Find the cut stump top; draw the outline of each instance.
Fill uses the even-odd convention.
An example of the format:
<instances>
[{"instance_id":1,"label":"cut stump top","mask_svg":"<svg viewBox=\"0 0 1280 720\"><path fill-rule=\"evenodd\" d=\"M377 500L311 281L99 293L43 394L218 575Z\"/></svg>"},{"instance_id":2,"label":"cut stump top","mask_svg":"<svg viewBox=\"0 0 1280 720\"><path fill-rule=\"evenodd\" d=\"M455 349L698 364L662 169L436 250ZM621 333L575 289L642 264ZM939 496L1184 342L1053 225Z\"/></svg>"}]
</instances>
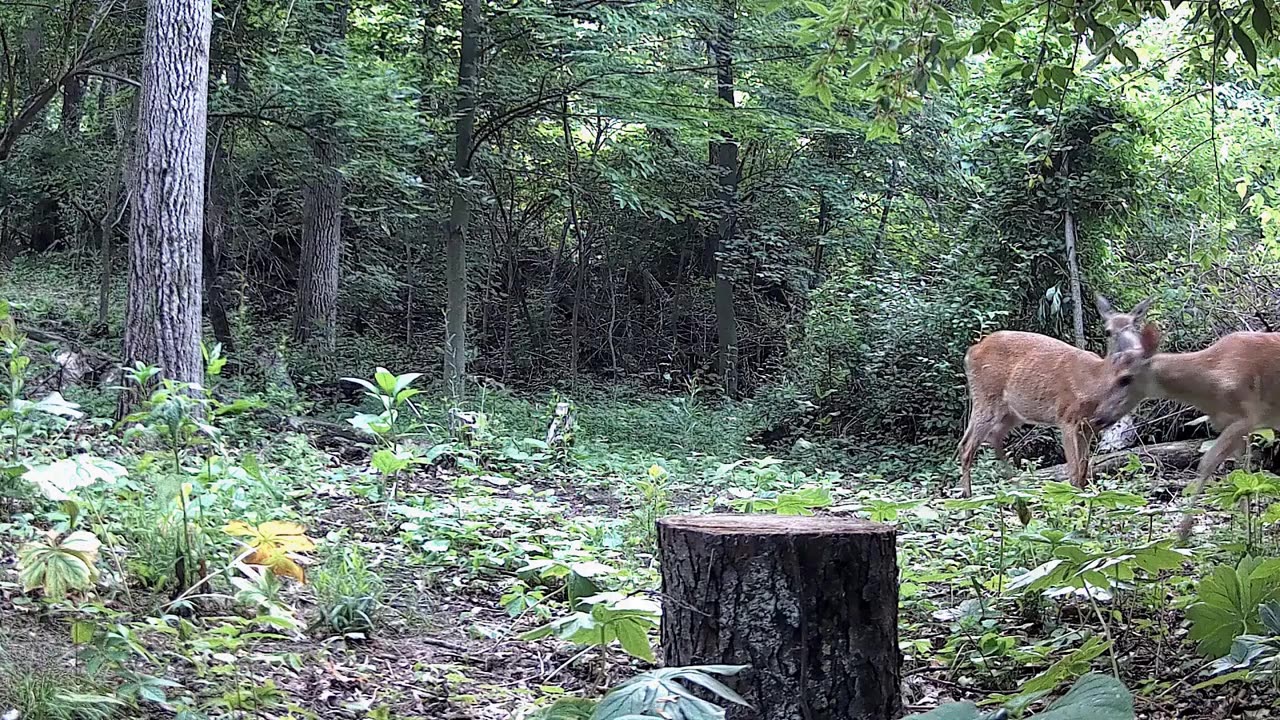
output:
<instances>
[{"instance_id":1,"label":"cut stump top","mask_svg":"<svg viewBox=\"0 0 1280 720\"><path fill-rule=\"evenodd\" d=\"M665 517L658 520L659 525L668 529L716 535L774 535L807 536L895 534L895 528L889 525L860 519L828 516L792 516L726 513L721 514L683 515Z\"/></svg>"}]
</instances>

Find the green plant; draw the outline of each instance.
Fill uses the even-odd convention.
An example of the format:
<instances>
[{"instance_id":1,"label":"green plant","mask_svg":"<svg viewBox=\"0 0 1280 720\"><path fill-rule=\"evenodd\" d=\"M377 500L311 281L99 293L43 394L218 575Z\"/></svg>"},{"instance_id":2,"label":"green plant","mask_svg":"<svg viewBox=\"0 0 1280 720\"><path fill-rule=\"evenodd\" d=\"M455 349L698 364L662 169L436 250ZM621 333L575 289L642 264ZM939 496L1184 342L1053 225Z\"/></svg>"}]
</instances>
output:
<instances>
[{"instance_id":1,"label":"green plant","mask_svg":"<svg viewBox=\"0 0 1280 720\"><path fill-rule=\"evenodd\" d=\"M114 717L124 709L126 704L86 678L63 671L22 668L3 662L0 666L0 710L15 710L23 720L105 720Z\"/></svg>"},{"instance_id":2,"label":"green plant","mask_svg":"<svg viewBox=\"0 0 1280 720\"><path fill-rule=\"evenodd\" d=\"M1260 538L1262 523L1257 521L1262 501L1280 498L1280 478L1268 472L1251 472L1244 469L1238 469L1233 471L1224 479L1214 484L1209 492L1211 501L1222 510L1238 510L1243 516L1245 531L1245 546L1247 551L1255 547ZM1264 514L1262 520L1268 520Z\"/></svg>"},{"instance_id":3,"label":"green plant","mask_svg":"<svg viewBox=\"0 0 1280 720\"><path fill-rule=\"evenodd\" d=\"M724 717L725 711L721 706L698 697L679 681L688 682L712 694L718 700L751 707L744 699L713 676L734 676L747 666L704 665L655 669L637 675L613 688L597 703L580 699L563 699L533 715L530 720L635 720L652 717L669 718L673 720L716 720Z\"/></svg>"},{"instance_id":4,"label":"green plant","mask_svg":"<svg viewBox=\"0 0 1280 720\"><path fill-rule=\"evenodd\" d=\"M1247 555L1236 566L1222 565L1216 567L1197 585L1196 600L1187 610L1187 617L1192 622L1188 638L1197 643L1197 649L1201 654L1216 658L1226 655L1231 649L1233 640L1242 635L1254 635L1265 629L1258 609L1261 605L1280 599L1280 559L1257 559Z\"/></svg>"},{"instance_id":5,"label":"green plant","mask_svg":"<svg viewBox=\"0 0 1280 720\"><path fill-rule=\"evenodd\" d=\"M65 599L69 591L83 592L91 588L100 575L95 565L101 544L96 536L86 531L74 531L65 536L55 531L50 531L37 540L26 544L19 550L18 565L19 578L24 591L39 589L48 597L55 600Z\"/></svg>"},{"instance_id":6,"label":"green plant","mask_svg":"<svg viewBox=\"0 0 1280 720\"><path fill-rule=\"evenodd\" d=\"M1122 683L1113 677L1094 673L1086 675L1076 682L1069 692L1042 712L1029 716L1026 720L1134 720L1133 696ZM904 720L976 720L1004 718L1008 715L1003 711L984 715L972 702L948 704L926 713L907 716Z\"/></svg>"},{"instance_id":7,"label":"green plant","mask_svg":"<svg viewBox=\"0 0 1280 720\"><path fill-rule=\"evenodd\" d=\"M384 585L380 576L369 567L362 551L356 545L349 545L330 554L323 565L314 573L313 584L320 621L335 633L346 636L369 636L378 625L378 615L383 601Z\"/></svg>"},{"instance_id":8,"label":"green plant","mask_svg":"<svg viewBox=\"0 0 1280 720\"><path fill-rule=\"evenodd\" d=\"M615 641L630 655L653 663L655 659L647 633L657 628L661 608L656 603L643 598L625 596L619 593L603 593L580 600L580 610L522 635L521 639L532 640L551 636L586 647L606 647Z\"/></svg>"}]
</instances>

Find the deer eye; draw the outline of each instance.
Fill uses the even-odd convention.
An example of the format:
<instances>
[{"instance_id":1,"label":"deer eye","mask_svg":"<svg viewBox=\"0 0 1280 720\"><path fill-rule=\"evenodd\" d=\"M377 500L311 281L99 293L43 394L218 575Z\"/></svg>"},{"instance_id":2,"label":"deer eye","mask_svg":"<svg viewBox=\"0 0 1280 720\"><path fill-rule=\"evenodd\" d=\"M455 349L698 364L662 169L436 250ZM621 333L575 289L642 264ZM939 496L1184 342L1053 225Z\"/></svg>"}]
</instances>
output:
<instances>
[{"instance_id":1,"label":"deer eye","mask_svg":"<svg viewBox=\"0 0 1280 720\"><path fill-rule=\"evenodd\" d=\"M1123 376L1118 379L1117 384L1121 387L1127 387L1131 385L1133 381L1132 376Z\"/></svg>"}]
</instances>

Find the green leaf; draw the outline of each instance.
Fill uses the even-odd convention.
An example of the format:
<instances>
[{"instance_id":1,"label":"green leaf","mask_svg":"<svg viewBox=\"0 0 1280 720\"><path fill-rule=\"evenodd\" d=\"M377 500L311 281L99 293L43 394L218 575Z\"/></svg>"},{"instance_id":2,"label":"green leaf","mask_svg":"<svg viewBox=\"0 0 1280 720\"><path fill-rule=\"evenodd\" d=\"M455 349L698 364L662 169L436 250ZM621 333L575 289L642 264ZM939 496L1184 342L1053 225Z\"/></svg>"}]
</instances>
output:
<instances>
[{"instance_id":1,"label":"green leaf","mask_svg":"<svg viewBox=\"0 0 1280 720\"><path fill-rule=\"evenodd\" d=\"M1254 70L1257 71L1257 49L1253 41L1240 24L1232 22L1231 27L1231 34L1236 44L1239 48L1247 61Z\"/></svg>"},{"instance_id":2,"label":"green leaf","mask_svg":"<svg viewBox=\"0 0 1280 720\"><path fill-rule=\"evenodd\" d=\"M1197 588L1197 602L1189 607L1186 614L1191 623L1189 638L1197 643L1198 651L1211 658L1221 657L1230 651L1232 641L1240 635L1255 634L1263 629L1259 606L1280 599L1280 558L1262 561L1246 556L1236 567L1225 565L1215 567L1209 575L1201 580Z\"/></svg>"},{"instance_id":3,"label":"green leaf","mask_svg":"<svg viewBox=\"0 0 1280 720\"><path fill-rule=\"evenodd\" d=\"M1273 24L1273 20L1268 5L1267 0L1252 0L1252 6L1253 10L1251 15L1252 27L1259 38L1265 42L1270 40L1272 36Z\"/></svg>"},{"instance_id":4,"label":"green leaf","mask_svg":"<svg viewBox=\"0 0 1280 720\"><path fill-rule=\"evenodd\" d=\"M633 656L651 663L656 661L652 647L649 641L647 631L651 624L646 624L631 618L623 618L611 624L619 642L624 651Z\"/></svg>"},{"instance_id":5,"label":"green leaf","mask_svg":"<svg viewBox=\"0 0 1280 720\"><path fill-rule=\"evenodd\" d=\"M78 455L71 458L59 460L51 464L34 467L24 472L24 478L36 486L47 499L60 502L72 499L69 494L77 489L90 486L100 482L112 483L127 476L127 470L122 466L112 461L89 455Z\"/></svg>"},{"instance_id":6,"label":"green leaf","mask_svg":"<svg viewBox=\"0 0 1280 720\"><path fill-rule=\"evenodd\" d=\"M529 716L529 720L588 720L597 703L593 700L578 698L561 698L552 705L535 712Z\"/></svg>"},{"instance_id":7,"label":"green leaf","mask_svg":"<svg viewBox=\"0 0 1280 720\"><path fill-rule=\"evenodd\" d=\"M628 717L652 718L661 717L670 720L723 720L724 708L693 695L677 681L684 679L711 690L721 700L745 704L737 694L710 678L710 674L725 675L735 674L746 668L742 666L691 666L657 669L639 674L610 691L600 702L591 716L591 720L621 720ZM725 689L730 694L722 694L716 687Z\"/></svg>"},{"instance_id":8,"label":"green leaf","mask_svg":"<svg viewBox=\"0 0 1280 720\"><path fill-rule=\"evenodd\" d=\"M75 621L71 627L71 638L74 645L87 645L93 640L97 627L95 623L84 621Z\"/></svg>"}]
</instances>

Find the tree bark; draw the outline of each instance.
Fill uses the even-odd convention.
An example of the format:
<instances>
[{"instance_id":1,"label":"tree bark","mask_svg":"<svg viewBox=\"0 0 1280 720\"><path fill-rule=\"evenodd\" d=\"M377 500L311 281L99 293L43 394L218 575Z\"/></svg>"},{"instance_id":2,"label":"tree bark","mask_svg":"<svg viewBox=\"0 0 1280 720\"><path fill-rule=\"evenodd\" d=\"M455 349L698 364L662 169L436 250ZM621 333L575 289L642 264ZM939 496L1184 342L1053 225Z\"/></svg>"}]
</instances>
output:
<instances>
[{"instance_id":1,"label":"tree bark","mask_svg":"<svg viewBox=\"0 0 1280 720\"><path fill-rule=\"evenodd\" d=\"M1064 234L1067 265L1072 304L1074 344L1083 350L1087 346L1084 327L1081 276L1077 253L1077 235L1069 189L1064 214ZM1063 161L1063 173L1066 180L1070 184L1070 159L1068 155Z\"/></svg>"},{"instance_id":2,"label":"tree bark","mask_svg":"<svg viewBox=\"0 0 1280 720\"><path fill-rule=\"evenodd\" d=\"M333 352L336 342L337 296L340 280L340 262L342 250L341 215L343 188L341 175L338 169L340 154L333 133L324 133L309 142L316 167L304 190L302 244L293 335L295 340L321 352Z\"/></svg>"},{"instance_id":3,"label":"tree bark","mask_svg":"<svg viewBox=\"0 0 1280 720\"><path fill-rule=\"evenodd\" d=\"M340 135L335 125L334 111L321 112L311 123L316 128L308 141L314 168L304 187L302 241L293 332L294 340L320 353L331 353L335 350L337 331L337 299L340 282L340 266L343 247L341 220L344 190L340 168L343 155ZM348 11L347 0L321 4L325 13L310 43L313 50L319 55L343 52L340 43L345 39Z\"/></svg>"},{"instance_id":4,"label":"tree bark","mask_svg":"<svg viewBox=\"0 0 1280 720\"><path fill-rule=\"evenodd\" d=\"M211 5L200 0L149 0L144 36L141 92L136 145L136 162L130 230L129 282L124 341L124 364L144 363L158 365L166 378L198 384L203 378L201 347L201 243L203 222L204 168ZM126 412L134 399L122 393L121 410Z\"/></svg>"},{"instance_id":5,"label":"tree bark","mask_svg":"<svg viewBox=\"0 0 1280 720\"><path fill-rule=\"evenodd\" d=\"M718 341L717 370L726 393L730 398L738 394L738 332L734 301L734 287L732 264L724 262L730 252L736 221L737 190L739 181L738 144L729 133L725 132L715 150L715 167L718 179L717 201L719 205L713 268L715 281L714 298ZM723 111L734 107L732 43L734 39L736 4L731 0L722 7L716 36L711 43L711 52L716 66L718 109Z\"/></svg>"},{"instance_id":6,"label":"tree bark","mask_svg":"<svg viewBox=\"0 0 1280 720\"><path fill-rule=\"evenodd\" d=\"M138 93L131 93L127 107L118 107L112 112L111 135L115 142L119 159L108 192L108 199L103 211L100 256L98 297L98 323L105 331L109 331L110 298L111 294L114 246L118 226L130 204L132 180L135 176L134 168L136 127L139 98ZM112 92L119 92L118 85Z\"/></svg>"},{"instance_id":7,"label":"tree bark","mask_svg":"<svg viewBox=\"0 0 1280 720\"><path fill-rule=\"evenodd\" d=\"M464 396L467 356L466 326L467 318L467 238L471 210L467 188L471 175L471 147L474 128L481 4L479 0L462 0L462 42L459 65L454 171L456 176L446 237L446 275L447 295L445 341L445 376L449 392L455 404Z\"/></svg>"},{"instance_id":8,"label":"tree bark","mask_svg":"<svg viewBox=\"0 0 1280 720\"><path fill-rule=\"evenodd\" d=\"M222 267L222 260L232 226L229 218L230 200L229 176L231 165L221 134L226 125L220 121L218 131L214 133L206 185L207 203L204 234L202 245L206 308L215 338L222 346L224 355L234 352L235 344L230 321Z\"/></svg>"},{"instance_id":9,"label":"tree bark","mask_svg":"<svg viewBox=\"0 0 1280 720\"><path fill-rule=\"evenodd\" d=\"M897 623L898 595L895 530L887 525L833 517L788 517L772 515L703 515L668 517L658 521L664 603L661 631L665 665L720 664L751 666L731 683L755 709L728 708L728 720L892 720L902 714Z\"/></svg>"}]
</instances>

